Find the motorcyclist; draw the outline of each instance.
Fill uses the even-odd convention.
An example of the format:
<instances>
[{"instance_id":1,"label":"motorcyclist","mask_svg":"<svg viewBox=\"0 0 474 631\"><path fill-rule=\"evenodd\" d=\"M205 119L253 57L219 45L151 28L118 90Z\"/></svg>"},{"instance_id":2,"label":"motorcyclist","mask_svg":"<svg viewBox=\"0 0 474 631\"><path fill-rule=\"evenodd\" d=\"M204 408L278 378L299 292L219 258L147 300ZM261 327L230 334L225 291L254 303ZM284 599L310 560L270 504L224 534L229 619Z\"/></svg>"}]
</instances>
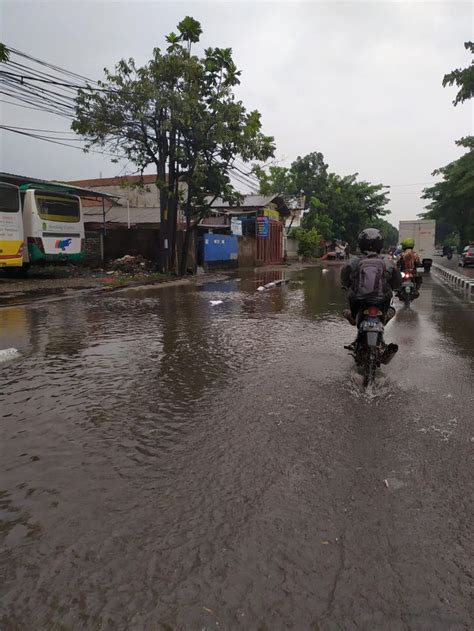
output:
<instances>
[{"instance_id":1,"label":"motorcyclist","mask_svg":"<svg viewBox=\"0 0 474 631\"><path fill-rule=\"evenodd\" d=\"M451 260L453 256L453 250L451 246L447 245L446 245L444 246L443 247L443 252L442 256L446 256L448 260Z\"/></svg>"},{"instance_id":2,"label":"motorcyclist","mask_svg":"<svg viewBox=\"0 0 474 631\"><path fill-rule=\"evenodd\" d=\"M402 241L402 249L403 251L398 262L398 266L401 272L409 272L413 275L413 279L416 289L416 293L414 297L419 297L419 290L422 283L422 277L417 271L417 267L421 266L421 262L419 256L414 249L414 239L409 238Z\"/></svg>"},{"instance_id":3,"label":"motorcyclist","mask_svg":"<svg viewBox=\"0 0 474 631\"><path fill-rule=\"evenodd\" d=\"M360 233L358 239L359 248L363 256L352 260L344 266L341 272L341 283L343 287L349 290L349 300L350 310L345 310L344 315L352 325L356 325L357 314L363 306L372 305L379 306L384 315L384 323L388 322L395 314L395 310L390 305L394 290L398 290L401 285L401 273L394 264L380 256L383 245L383 236L377 228L367 228ZM362 294L359 277L360 265L364 259L378 259L384 263L379 266L383 271L378 291L372 294Z\"/></svg>"}]
</instances>

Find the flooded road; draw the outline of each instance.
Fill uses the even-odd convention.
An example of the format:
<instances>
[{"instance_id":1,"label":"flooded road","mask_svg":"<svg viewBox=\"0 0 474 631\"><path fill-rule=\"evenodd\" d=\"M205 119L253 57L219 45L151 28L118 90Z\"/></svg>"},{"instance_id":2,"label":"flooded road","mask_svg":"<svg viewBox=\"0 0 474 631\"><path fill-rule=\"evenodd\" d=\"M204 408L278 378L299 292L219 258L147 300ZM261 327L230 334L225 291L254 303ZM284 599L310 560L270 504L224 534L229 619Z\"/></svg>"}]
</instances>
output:
<instances>
[{"instance_id":1,"label":"flooded road","mask_svg":"<svg viewBox=\"0 0 474 631\"><path fill-rule=\"evenodd\" d=\"M396 318L387 326L386 339L400 344L399 354L379 375L374 389L366 393L343 345L351 341L355 330L340 316L345 297L339 287L337 266L324 271L315 267L291 274L288 285L259 293L255 288L279 276L280 272L194 287L151 288L77 297L0 310L0 348L17 347L20 356L0 364L0 520L1 560L0 625L2 631L34 629L186 630L190 629L453 630L473 629L473 417L474 310L435 279L425 279L421 295L410 311L400 307Z\"/></svg>"}]
</instances>

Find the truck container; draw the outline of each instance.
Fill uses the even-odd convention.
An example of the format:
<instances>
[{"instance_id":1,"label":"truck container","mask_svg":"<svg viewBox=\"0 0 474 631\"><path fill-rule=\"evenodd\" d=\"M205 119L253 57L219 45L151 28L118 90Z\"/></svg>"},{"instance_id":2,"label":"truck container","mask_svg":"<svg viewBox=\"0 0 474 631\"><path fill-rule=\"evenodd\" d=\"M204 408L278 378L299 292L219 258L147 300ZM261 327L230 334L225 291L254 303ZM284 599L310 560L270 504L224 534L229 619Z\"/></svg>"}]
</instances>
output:
<instances>
[{"instance_id":1,"label":"truck container","mask_svg":"<svg viewBox=\"0 0 474 631\"><path fill-rule=\"evenodd\" d=\"M414 249L420 257L425 272L429 272L433 261L435 246L435 232L436 224L435 220L424 219L420 220L400 221L399 226L399 239L402 243L405 239L410 238L414 240Z\"/></svg>"}]
</instances>

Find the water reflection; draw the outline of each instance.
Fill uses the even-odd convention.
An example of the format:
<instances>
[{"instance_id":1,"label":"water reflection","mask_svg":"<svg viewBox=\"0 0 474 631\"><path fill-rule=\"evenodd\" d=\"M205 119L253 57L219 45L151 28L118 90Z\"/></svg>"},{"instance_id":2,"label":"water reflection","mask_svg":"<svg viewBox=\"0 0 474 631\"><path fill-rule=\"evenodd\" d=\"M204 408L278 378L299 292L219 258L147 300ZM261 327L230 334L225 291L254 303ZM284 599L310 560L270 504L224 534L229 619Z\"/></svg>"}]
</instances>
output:
<instances>
[{"instance_id":1,"label":"water reflection","mask_svg":"<svg viewBox=\"0 0 474 631\"><path fill-rule=\"evenodd\" d=\"M302 276L305 282L303 286L304 302L304 315L309 319L320 319L329 316L339 316L347 305L347 295L341 288L339 280L340 272L340 265L326 268L309 268L305 270Z\"/></svg>"},{"instance_id":2,"label":"water reflection","mask_svg":"<svg viewBox=\"0 0 474 631\"><path fill-rule=\"evenodd\" d=\"M458 350L462 353L472 357L474 354L474 308L472 304L468 304L466 300L460 294L459 296L450 288L436 284L432 286L431 299L431 306L435 320L443 335L448 337L456 346Z\"/></svg>"}]
</instances>

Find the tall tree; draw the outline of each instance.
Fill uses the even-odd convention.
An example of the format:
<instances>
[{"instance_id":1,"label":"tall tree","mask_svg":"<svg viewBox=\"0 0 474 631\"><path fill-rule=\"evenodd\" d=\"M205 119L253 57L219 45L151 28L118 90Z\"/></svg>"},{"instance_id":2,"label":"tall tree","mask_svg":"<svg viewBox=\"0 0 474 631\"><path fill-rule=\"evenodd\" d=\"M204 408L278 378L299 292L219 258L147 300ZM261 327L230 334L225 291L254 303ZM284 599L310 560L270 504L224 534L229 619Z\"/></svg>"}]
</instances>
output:
<instances>
[{"instance_id":1,"label":"tall tree","mask_svg":"<svg viewBox=\"0 0 474 631\"><path fill-rule=\"evenodd\" d=\"M358 180L358 174L343 176L328 172L328 167L321 152L313 152L303 157L298 157L289 168L274 166L266 170L262 168L255 170L260 182L260 190L262 194L280 194L290 198L304 197L304 206L307 211L303 220L303 228L307 230L316 229L325 239L340 238L355 244L358 233L369 222L385 215L389 212L385 207L389 201L382 185L375 185L365 181Z\"/></svg>"},{"instance_id":2,"label":"tall tree","mask_svg":"<svg viewBox=\"0 0 474 631\"><path fill-rule=\"evenodd\" d=\"M456 69L444 76L443 81L443 87L456 85L459 89L455 99L453 102L455 106L473 97L474 95L474 61L472 61L470 65L463 69ZM474 42L465 42L463 46L473 54L474 54Z\"/></svg>"},{"instance_id":3,"label":"tall tree","mask_svg":"<svg viewBox=\"0 0 474 631\"><path fill-rule=\"evenodd\" d=\"M7 47L2 43L0 41L0 63L3 62L8 61L9 59L9 51Z\"/></svg>"},{"instance_id":4,"label":"tall tree","mask_svg":"<svg viewBox=\"0 0 474 631\"><path fill-rule=\"evenodd\" d=\"M466 153L451 163L434 171L432 176L441 176L441 180L432 186L424 189L422 198L432 201L426 206L427 212L421 215L426 218L433 218L440 222L455 228L459 234L459 240L462 246L474 240L474 136L468 136L456 141L457 145L466 149ZM474 96L474 61L471 65L463 69L457 69L446 75L443 80L443 86L456 85L459 89L453 104L456 105L470 99ZM474 42L465 42L464 47L474 54Z\"/></svg>"},{"instance_id":5,"label":"tall tree","mask_svg":"<svg viewBox=\"0 0 474 631\"><path fill-rule=\"evenodd\" d=\"M160 197L162 245L165 253L163 270L176 269L176 237L178 204L184 205L187 228L183 257L185 269L189 233L198 220L209 211L210 204L218 195L227 201L234 201L239 195L231 183L230 171L237 156L244 161L265 160L274 154L273 138L262 133L260 114L256 111L248 112L241 101L236 99L233 90L239 83L240 73L233 62L231 49L208 48L201 58L191 54L192 44L198 43L202 30L199 22L187 16L178 26L178 33L168 34L166 52L156 48L150 61L144 67L137 67L133 59L119 61L113 73L105 70L105 81L100 82L100 90L87 89L80 92L76 104L76 118L71 127L88 140L88 146L98 145L127 158L142 174L151 164L156 170Z\"/></svg>"},{"instance_id":6,"label":"tall tree","mask_svg":"<svg viewBox=\"0 0 474 631\"><path fill-rule=\"evenodd\" d=\"M276 166L271 166L267 171L262 168L255 169L258 178L260 182L260 192L263 194L281 194L286 196L295 198L303 196L305 199L305 207L308 208L312 197L318 197L327 185L327 180L328 176L327 171L328 166L324 161L324 157L322 153L318 152L313 152L303 157L298 156L289 168Z\"/></svg>"},{"instance_id":7,"label":"tall tree","mask_svg":"<svg viewBox=\"0 0 474 631\"><path fill-rule=\"evenodd\" d=\"M432 200L427 206L427 212L422 215L426 218L432 218L450 224L458 231L461 245L464 245L474 240L474 137L470 136L460 140L455 143L468 150L463 156L447 165L433 172L433 176L442 176L441 180L432 186L424 189L422 199Z\"/></svg>"},{"instance_id":8,"label":"tall tree","mask_svg":"<svg viewBox=\"0 0 474 631\"><path fill-rule=\"evenodd\" d=\"M384 238L384 247L396 246L399 241L399 233L398 229L386 220L381 218L369 221L366 225L368 227L373 227L379 229L382 234Z\"/></svg>"}]
</instances>

